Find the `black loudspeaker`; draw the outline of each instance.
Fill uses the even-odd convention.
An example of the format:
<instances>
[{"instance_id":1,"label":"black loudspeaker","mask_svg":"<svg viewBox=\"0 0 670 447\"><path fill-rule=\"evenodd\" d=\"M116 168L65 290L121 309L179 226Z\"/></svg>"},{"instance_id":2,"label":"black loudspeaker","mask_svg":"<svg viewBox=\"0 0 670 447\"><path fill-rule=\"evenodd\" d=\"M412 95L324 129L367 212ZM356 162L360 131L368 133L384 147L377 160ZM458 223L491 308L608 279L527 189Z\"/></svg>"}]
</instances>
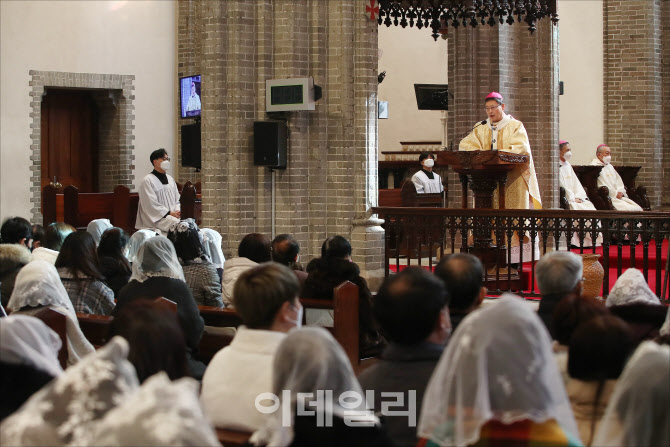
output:
<instances>
[{"instance_id":1,"label":"black loudspeaker","mask_svg":"<svg viewBox=\"0 0 670 447\"><path fill-rule=\"evenodd\" d=\"M287 126L286 121L280 120L254 121L254 165L259 166L265 166L276 169L286 169L287 163Z\"/></svg>"},{"instance_id":2,"label":"black loudspeaker","mask_svg":"<svg viewBox=\"0 0 670 447\"><path fill-rule=\"evenodd\" d=\"M193 167L199 169L201 168L201 123L195 123L193 124L185 125L181 126L181 152L182 166Z\"/></svg>"}]
</instances>

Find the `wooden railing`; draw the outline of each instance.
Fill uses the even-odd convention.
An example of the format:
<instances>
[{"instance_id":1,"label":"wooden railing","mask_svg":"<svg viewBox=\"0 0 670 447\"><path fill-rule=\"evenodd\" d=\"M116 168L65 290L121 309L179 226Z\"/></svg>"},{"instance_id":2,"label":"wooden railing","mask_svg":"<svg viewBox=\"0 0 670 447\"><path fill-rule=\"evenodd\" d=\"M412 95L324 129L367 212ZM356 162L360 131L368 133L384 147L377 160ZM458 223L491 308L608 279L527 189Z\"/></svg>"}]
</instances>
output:
<instances>
[{"instance_id":1,"label":"wooden railing","mask_svg":"<svg viewBox=\"0 0 670 447\"><path fill-rule=\"evenodd\" d=\"M667 278L662 278L663 271L667 269L667 250L663 253L663 241L670 238L670 212L640 212L539 210L453 209L427 208L404 208L378 207L371 210L385 221L385 264L387 277L391 267L398 271L404 265L426 265L430 268L435 267L433 257L461 251L476 251L473 247L467 248L473 232L499 242L499 249L484 249L484 255L494 260L487 265L489 272L487 285L491 294L513 291L526 296L538 296L535 284L535 261L540 260L534 250L525 255L521 249L519 264L530 263L530 272L520 271L515 281L515 269L504 267L512 263L511 254L513 235L524 234L533 246L537 245L540 255L552 250L568 250L573 234L577 234L580 242L579 253L595 253L602 250L603 255L600 260L604 269L602 296L609 295L610 277L610 267L615 268L617 278L628 266L640 269L648 281L651 273L655 280L654 293L667 300ZM602 235L602 248L584 247L584 241L588 234L594 242ZM624 265L624 247L631 262ZM641 260L636 260L637 250L642 250ZM615 265L610 265L610 257L614 257ZM432 254L425 260L427 252Z\"/></svg>"}]
</instances>

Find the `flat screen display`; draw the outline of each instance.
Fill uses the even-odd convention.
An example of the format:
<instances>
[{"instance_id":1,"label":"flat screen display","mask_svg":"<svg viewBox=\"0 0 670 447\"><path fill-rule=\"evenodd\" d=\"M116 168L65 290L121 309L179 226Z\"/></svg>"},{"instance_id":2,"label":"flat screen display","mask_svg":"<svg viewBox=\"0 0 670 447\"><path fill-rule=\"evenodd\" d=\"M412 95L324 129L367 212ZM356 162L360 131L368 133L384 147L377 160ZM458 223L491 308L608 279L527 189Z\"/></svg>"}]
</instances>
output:
<instances>
[{"instance_id":1,"label":"flat screen display","mask_svg":"<svg viewBox=\"0 0 670 447\"><path fill-rule=\"evenodd\" d=\"M271 105L294 104L301 104L303 101L303 87L302 83L297 85L291 85L271 86Z\"/></svg>"},{"instance_id":2,"label":"flat screen display","mask_svg":"<svg viewBox=\"0 0 670 447\"><path fill-rule=\"evenodd\" d=\"M180 90L181 118L197 117L201 117L201 76L198 75L180 78Z\"/></svg>"}]
</instances>

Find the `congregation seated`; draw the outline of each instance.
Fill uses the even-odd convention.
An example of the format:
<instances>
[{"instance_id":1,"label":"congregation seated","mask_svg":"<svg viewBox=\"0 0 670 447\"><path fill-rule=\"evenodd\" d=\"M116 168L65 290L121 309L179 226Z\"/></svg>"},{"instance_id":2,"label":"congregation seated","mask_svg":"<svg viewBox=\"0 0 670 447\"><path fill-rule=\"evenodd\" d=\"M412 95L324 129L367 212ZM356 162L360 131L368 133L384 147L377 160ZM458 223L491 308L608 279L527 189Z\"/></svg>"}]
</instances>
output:
<instances>
[{"instance_id":1,"label":"congregation seated","mask_svg":"<svg viewBox=\"0 0 670 447\"><path fill-rule=\"evenodd\" d=\"M128 359L134 366L139 382L143 383L148 378L161 371L165 372L170 380L175 380L189 375L185 339L175 313L168 310L159 308L150 300L137 300L125 306L121 311L117 313L110 326L109 338L116 336L121 336L128 342L129 348Z\"/></svg>"},{"instance_id":2,"label":"congregation seated","mask_svg":"<svg viewBox=\"0 0 670 447\"><path fill-rule=\"evenodd\" d=\"M131 268L125 254L129 239L126 233L121 228L113 227L106 230L102 235L97 250L101 272L105 278L105 283L113 292L116 299L121 288L127 284L130 278L131 272Z\"/></svg>"},{"instance_id":3,"label":"congregation seated","mask_svg":"<svg viewBox=\"0 0 670 447\"><path fill-rule=\"evenodd\" d=\"M34 248L32 252L33 259L40 259L55 264L65 238L72 232L76 231L74 227L63 222L52 222L45 230L44 239L37 248Z\"/></svg>"},{"instance_id":4,"label":"congregation seated","mask_svg":"<svg viewBox=\"0 0 670 447\"><path fill-rule=\"evenodd\" d=\"M297 241L289 234L281 234L276 236L271 245L272 261L282 264L290 268L297 277L299 281L301 289L302 291L306 279L308 275L299 263L299 259L300 247Z\"/></svg>"},{"instance_id":5,"label":"congregation seated","mask_svg":"<svg viewBox=\"0 0 670 447\"><path fill-rule=\"evenodd\" d=\"M302 324L303 309L298 299L299 285L298 280L287 267L276 263L263 263L242 273L236 281L234 292L234 307L245 325L239 327L230 345L219 351L210 362L203 377L201 399L205 413L216 427L247 432L258 430L266 424L267 416L256 409L255 400L260 393L272 392L272 366L276 350L288 331Z\"/></svg>"},{"instance_id":6,"label":"congregation seated","mask_svg":"<svg viewBox=\"0 0 670 447\"><path fill-rule=\"evenodd\" d=\"M635 346L632 333L626 323L613 315L602 315L590 319L575 330L570 340L568 352L568 369L569 379L566 385L566 389L583 443L587 447L592 445L593 437L610 399L616 382Z\"/></svg>"},{"instance_id":7,"label":"congregation seated","mask_svg":"<svg viewBox=\"0 0 670 447\"><path fill-rule=\"evenodd\" d=\"M58 335L39 319L23 315L12 315L12 316L0 318L0 397L0 422L24 404L26 400L63 371L58 359L58 353L61 347L61 341Z\"/></svg>"},{"instance_id":8,"label":"congregation seated","mask_svg":"<svg viewBox=\"0 0 670 447\"><path fill-rule=\"evenodd\" d=\"M453 332L465 317L480 306L486 296L487 290L484 284L484 268L478 257L465 253L459 253L447 256L441 259L435 269L434 274L444 282L449 298L449 312L452 330Z\"/></svg>"},{"instance_id":9,"label":"congregation seated","mask_svg":"<svg viewBox=\"0 0 670 447\"><path fill-rule=\"evenodd\" d=\"M185 281L181 265L179 264L173 244L165 236L156 236L145 242L140 248L135 261L132 266L132 273L129 283L121 289L113 315L116 316L127 305L137 300L161 297L177 303L177 316L185 337L189 368L191 376L198 379L204 374L205 365L195 359L204 328L204 322L189 288Z\"/></svg>"},{"instance_id":10,"label":"congregation seated","mask_svg":"<svg viewBox=\"0 0 670 447\"><path fill-rule=\"evenodd\" d=\"M95 350L83 334L79 326L74 307L60 279L56 268L46 261L36 260L23 267L17 276L15 286L7 307L12 311L12 315L23 315L34 316L45 308L50 308L65 315L67 348L68 353L67 360L67 365L73 365L85 356Z\"/></svg>"},{"instance_id":11,"label":"congregation seated","mask_svg":"<svg viewBox=\"0 0 670 447\"><path fill-rule=\"evenodd\" d=\"M31 232L33 241L32 244L32 251L39 247L43 246L45 242L45 230L43 226L38 224L31 224Z\"/></svg>"},{"instance_id":12,"label":"congregation seated","mask_svg":"<svg viewBox=\"0 0 670 447\"><path fill-rule=\"evenodd\" d=\"M28 221L20 217L13 217L5 220L0 230L0 298L1 304L6 307L12 293L16 277L21 268L32 260L32 256L30 250L32 239L31 226Z\"/></svg>"},{"instance_id":13,"label":"congregation seated","mask_svg":"<svg viewBox=\"0 0 670 447\"><path fill-rule=\"evenodd\" d=\"M604 166L597 181L598 187L606 186L609 191L609 195L613 206L616 210L623 211L643 211L643 208L629 197L622 179L615 169L611 164L611 150L606 144L600 144L596 151L596 156L591 163L593 165Z\"/></svg>"},{"instance_id":14,"label":"congregation seated","mask_svg":"<svg viewBox=\"0 0 670 447\"><path fill-rule=\"evenodd\" d=\"M463 321L452 337L433 374L426 390L417 432L422 440L417 445L433 446L442 445L470 446L513 445L580 446L578 431L560 375L552 356L551 340L539 317L519 298L510 294L505 294L495 302L476 311Z\"/></svg>"},{"instance_id":15,"label":"congregation seated","mask_svg":"<svg viewBox=\"0 0 670 447\"><path fill-rule=\"evenodd\" d=\"M636 344L648 339L653 339L659 335L659 331L665 320L666 308L649 287L641 271L634 268L629 268L617 279L606 300L606 304L611 313L626 321L633 331Z\"/></svg>"},{"instance_id":16,"label":"congregation seated","mask_svg":"<svg viewBox=\"0 0 670 447\"><path fill-rule=\"evenodd\" d=\"M233 291L237 280L240 275L246 271L260 264L271 260L271 242L267 237L259 233L252 233L246 235L241 241L238 248L238 257L230 259L226 261L222 279L222 297L223 303L227 306L233 305L234 298Z\"/></svg>"},{"instance_id":17,"label":"congregation seated","mask_svg":"<svg viewBox=\"0 0 670 447\"><path fill-rule=\"evenodd\" d=\"M327 238L322 245L320 258L315 258L307 265L306 269L308 276L305 281L302 298L333 299L333 289L345 281L350 281L359 288L359 350L361 358L371 357L380 354L384 344L383 338L380 334L372 315L372 295L364 278L360 276L360 269L357 264L353 262L351 257L352 249L348 240L338 235ZM325 322L332 325L332 317Z\"/></svg>"},{"instance_id":18,"label":"congregation seated","mask_svg":"<svg viewBox=\"0 0 670 447\"><path fill-rule=\"evenodd\" d=\"M581 325L595 317L609 314L608 310L602 302L596 299L583 297L577 294L568 294L556 304L553 313L550 324L552 328L554 341L552 346L554 353L554 357L564 383L567 383L569 379L567 368L569 343L574 331Z\"/></svg>"},{"instance_id":19,"label":"congregation seated","mask_svg":"<svg viewBox=\"0 0 670 447\"><path fill-rule=\"evenodd\" d=\"M668 380L670 376L670 346L657 344L646 340L636 350L628 362L615 386L613 393L593 441L593 446L655 446L670 445L670 413L667 406L670 401L670 386Z\"/></svg>"},{"instance_id":20,"label":"congregation seated","mask_svg":"<svg viewBox=\"0 0 670 447\"><path fill-rule=\"evenodd\" d=\"M217 307L224 307L221 296L221 282L216 267L211 261L210 257L206 254L201 241L198 227L193 219L186 219L181 221L169 231L167 237L173 244L183 270L185 280L197 305Z\"/></svg>"},{"instance_id":21,"label":"congregation seated","mask_svg":"<svg viewBox=\"0 0 670 447\"><path fill-rule=\"evenodd\" d=\"M138 253L140 248L143 244L145 242L151 238L160 234L154 230L150 229L141 229L136 231L130 236L128 244L128 251L127 258L131 265L135 262Z\"/></svg>"},{"instance_id":22,"label":"congregation seated","mask_svg":"<svg viewBox=\"0 0 670 447\"><path fill-rule=\"evenodd\" d=\"M320 446L331 447L340 446L391 447L395 444L392 436L387 435L379 420L371 411L366 409L364 395L345 352L329 332L322 328L306 328L293 331L284 338L278 348L272 366L272 393L279 398L279 408L268 416L264 424L251 438L255 445L266 446L289 446L293 447ZM318 408L315 397L322 390L332 391L331 402L322 404L322 408ZM350 404L345 408L340 400L345 394L360 397L357 404ZM299 393L307 393L312 396L301 409ZM323 420L329 416L325 411L332 411L332 421L324 425ZM355 420L357 425L347 423L348 420ZM284 410L290 416L284 420Z\"/></svg>"},{"instance_id":23,"label":"congregation seated","mask_svg":"<svg viewBox=\"0 0 670 447\"><path fill-rule=\"evenodd\" d=\"M109 219L93 219L87 226L86 230L92 237L97 247L100 243L100 241L104 232L108 229L113 227Z\"/></svg>"},{"instance_id":24,"label":"congregation seated","mask_svg":"<svg viewBox=\"0 0 670 447\"><path fill-rule=\"evenodd\" d=\"M202 236L202 244L206 254L210 257L211 261L214 265L216 267L219 278L219 282L221 282L225 261L225 257L222 250L222 237L220 233L210 228L200 228L200 232Z\"/></svg>"},{"instance_id":25,"label":"congregation seated","mask_svg":"<svg viewBox=\"0 0 670 447\"><path fill-rule=\"evenodd\" d=\"M110 315L115 306L114 299L114 293L104 282L105 278L102 274L94 240L88 232L73 232L65 239L55 264L60 278L74 307L75 311L79 313L103 315Z\"/></svg>"},{"instance_id":26,"label":"congregation seated","mask_svg":"<svg viewBox=\"0 0 670 447\"><path fill-rule=\"evenodd\" d=\"M374 391L374 412L380 412L382 404L386 401L383 393L402 393L408 400L410 391L414 391L417 404L423 401L425 388L445 346L452 329L448 309L450 297L440 279L420 267L408 267L396 275L389 277L382 285L374 300L373 310L382 332L389 343L382 353L380 360L362 372L358 378L364 391ZM385 423L389 435L397 446L414 446L416 442L416 427L410 426L407 416L386 416ZM409 403L405 400L402 407L396 409L401 412L409 409Z\"/></svg>"},{"instance_id":27,"label":"congregation seated","mask_svg":"<svg viewBox=\"0 0 670 447\"><path fill-rule=\"evenodd\" d=\"M554 251L544 255L537 263L535 267L535 274L541 298L538 310L538 314L544 323L552 337L556 339L556 332L552 325L552 317L557 304L563 299L569 296L580 296L583 284L583 261L577 254L567 251Z\"/></svg>"}]
</instances>

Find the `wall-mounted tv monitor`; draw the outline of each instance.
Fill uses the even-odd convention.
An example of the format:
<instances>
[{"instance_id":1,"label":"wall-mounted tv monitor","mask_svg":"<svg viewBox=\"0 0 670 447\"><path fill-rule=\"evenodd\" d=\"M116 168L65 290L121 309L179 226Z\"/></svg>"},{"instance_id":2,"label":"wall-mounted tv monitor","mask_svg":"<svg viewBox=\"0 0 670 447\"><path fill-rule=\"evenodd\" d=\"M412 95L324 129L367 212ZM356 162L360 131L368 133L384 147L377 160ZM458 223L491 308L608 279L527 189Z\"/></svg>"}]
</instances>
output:
<instances>
[{"instance_id":1,"label":"wall-mounted tv monitor","mask_svg":"<svg viewBox=\"0 0 670 447\"><path fill-rule=\"evenodd\" d=\"M201 115L201 75L195 75L193 76L180 78L180 92L181 118L200 117Z\"/></svg>"}]
</instances>

